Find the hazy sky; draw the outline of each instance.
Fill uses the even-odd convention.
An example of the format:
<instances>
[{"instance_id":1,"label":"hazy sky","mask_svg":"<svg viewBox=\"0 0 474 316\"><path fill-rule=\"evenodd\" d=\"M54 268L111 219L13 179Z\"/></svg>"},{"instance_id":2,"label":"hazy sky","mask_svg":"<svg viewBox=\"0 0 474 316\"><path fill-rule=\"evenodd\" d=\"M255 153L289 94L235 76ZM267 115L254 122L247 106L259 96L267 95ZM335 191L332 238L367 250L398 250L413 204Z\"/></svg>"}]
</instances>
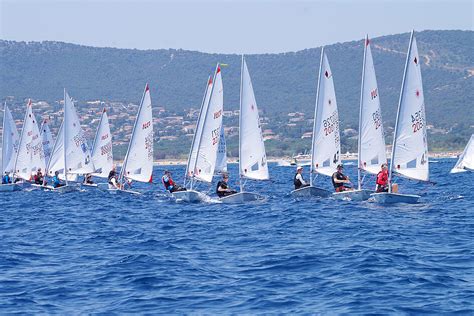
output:
<instances>
[{"instance_id":1,"label":"hazy sky","mask_svg":"<svg viewBox=\"0 0 474 316\"><path fill-rule=\"evenodd\" d=\"M30 41L53 40L96 46L146 49L175 48L222 53L262 53L294 51L321 45L360 39L367 33L372 37L405 32L414 29L418 31L429 29L452 29L473 30L473 0L407 0L395 1L373 0L292 1L288 0L272 1L267 0L241 1L232 0L210 1L143 1L103 0L99 1L81 0L46 1L42 0L0 0L0 39Z\"/></svg>"}]
</instances>

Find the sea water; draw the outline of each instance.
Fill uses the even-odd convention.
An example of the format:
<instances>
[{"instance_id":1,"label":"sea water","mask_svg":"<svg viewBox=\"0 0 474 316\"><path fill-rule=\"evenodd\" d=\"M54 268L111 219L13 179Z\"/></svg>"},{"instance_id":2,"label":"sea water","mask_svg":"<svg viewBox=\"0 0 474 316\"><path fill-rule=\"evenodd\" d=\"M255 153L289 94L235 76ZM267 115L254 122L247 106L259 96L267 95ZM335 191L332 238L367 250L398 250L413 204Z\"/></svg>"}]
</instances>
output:
<instances>
[{"instance_id":1,"label":"sea water","mask_svg":"<svg viewBox=\"0 0 474 316\"><path fill-rule=\"evenodd\" d=\"M401 192L422 194L421 204L383 206L368 202L337 201L332 199L294 200L288 195L293 185L294 167L270 166L271 181L257 183L248 181L245 189L268 195L268 201L259 204L227 205L216 203L188 204L178 202L164 194L160 180L164 167L154 167L154 184L136 184L135 189L145 191L144 196L114 195L95 189L65 194L37 191L26 191L1 194L0 235L0 314L19 312L29 314L146 313L159 314L181 313L238 314L271 313L406 313L411 314L474 313L474 173L448 174L455 161L447 159L430 164L430 172L433 185L398 179ZM184 172L184 166L169 167L178 183ZM237 165L230 165L231 185L236 186ZM314 183L330 188L330 180L319 175ZM355 181L356 170L354 165L347 165L345 170ZM365 177L364 186L373 188L374 177ZM213 193L215 187L201 186L202 190Z\"/></svg>"}]
</instances>

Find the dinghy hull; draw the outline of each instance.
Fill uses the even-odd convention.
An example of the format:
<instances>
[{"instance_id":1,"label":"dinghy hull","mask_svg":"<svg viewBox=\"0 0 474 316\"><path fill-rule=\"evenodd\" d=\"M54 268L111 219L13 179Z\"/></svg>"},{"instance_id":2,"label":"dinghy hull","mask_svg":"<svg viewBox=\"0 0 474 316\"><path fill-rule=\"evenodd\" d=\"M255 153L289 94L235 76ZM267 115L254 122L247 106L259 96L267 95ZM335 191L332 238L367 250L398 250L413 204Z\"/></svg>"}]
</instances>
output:
<instances>
[{"instance_id":1,"label":"dinghy hull","mask_svg":"<svg viewBox=\"0 0 474 316\"><path fill-rule=\"evenodd\" d=\"M189 190L185 191L181 191L173 192L172 195L178 200L189 203L198 203L204 201L208 197L204 194L200 192L193 190Z\"/></svg>"},{"instance_id":2,"label":"dinghy hull","mask_svg":"<svg viewBox=\"0 0 474 316\"><path fill-rule=\"evenodd\" d=\"M332 198L342 200L363 201L368 200L373 192L375 191L366 190L362 189L363 190L356 190L340 192L336 192L332 194Z\"/></svg>"},{"instance_id":3,"label":"dinghy hull","mask_svg":"<svg viewBox=\"0 0 474 316\"><path fill-rule=\"evenodd\" d=\"M43 190L61 193L67 193L79 191L79 187L75 185L67 185L55 188L51 186L47 185L49 186L42 186Z\"/></svg>"},{"instance_id":4,"label":"dinghy hull","mask_svg":"<svg viewBox=\"0 0 474 316\"><path fill-rule=\"evenodd\" d=\"M370 195L372 196L377 203L384 204L404 203L411 204L416 204L419 202L420 196L416 195L403 194L393 193L384 192L380 193L374 193Z\"/></svg>"},{"instance_id":5,"label":"dinghy hull","mask_svg":"<svg viewBox=\"0 0 474 316\"><path fill-rule=\"evenodd\" d=\"M259 194L247 192L238 192L238 193L223 197L219 198L219 199L222 203L231 204L243 203L254 202L263 201L267 198L264 196Z\"/></svg>"},{"instance_id":6,"label":"dinghy hull","mask_svg":"<svg viewBox=\"0 0 474 316\"><path fill-rule=\"evenodd\" d=\"M21 190L21 186L15 183L16 184L1 184L0 187L0 192L8 192L19 191Z\"/></svg>"},{"instance_id":7,"label":"dinghy hull","mask_svg":"<svg viewBox=\"0 0 474 316\"><path fill-rule=\"evenodd\" d=\"M318 197L325 198L330 196L331 192L327 190L317 187L311 186L307 186L309 187L305 187L295 190L291 191L291 195L295 198L301 198L305 197L307 198L314 197Z\"/></svg>"},{"instance_id":8,"label":"dinghy hull","mask_svg":"<svg viewBox=\"0 0 474 316\"><path fill-rule=\"evenodd\" d=\"M107 189L107 192L110 194L127 194L138 195L142 195L142 193L135 191L130 190L116 189Z\"/></svg>"}]
</instances>

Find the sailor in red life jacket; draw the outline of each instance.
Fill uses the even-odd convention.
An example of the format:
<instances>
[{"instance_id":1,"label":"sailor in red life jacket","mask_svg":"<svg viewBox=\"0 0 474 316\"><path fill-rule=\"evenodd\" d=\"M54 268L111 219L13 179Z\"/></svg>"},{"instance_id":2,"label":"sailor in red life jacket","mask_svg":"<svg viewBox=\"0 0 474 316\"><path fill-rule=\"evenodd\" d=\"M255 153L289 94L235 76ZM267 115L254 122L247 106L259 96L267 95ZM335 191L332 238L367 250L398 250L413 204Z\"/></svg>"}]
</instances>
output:
<instances>
[{"instance_id":1,"label":"sailor in red life jacket","mask_svg":"<svg viewBox=\"0 0 474 316\"><path fill-rule=\"evenodd\" d=\"M386 163L385 163L381 165L381 171L377 174L376 181L376 192L387 192L389 191L389 187L388 178L389 178L388 171L388 167Z\"/></svg>"}]
</instances>

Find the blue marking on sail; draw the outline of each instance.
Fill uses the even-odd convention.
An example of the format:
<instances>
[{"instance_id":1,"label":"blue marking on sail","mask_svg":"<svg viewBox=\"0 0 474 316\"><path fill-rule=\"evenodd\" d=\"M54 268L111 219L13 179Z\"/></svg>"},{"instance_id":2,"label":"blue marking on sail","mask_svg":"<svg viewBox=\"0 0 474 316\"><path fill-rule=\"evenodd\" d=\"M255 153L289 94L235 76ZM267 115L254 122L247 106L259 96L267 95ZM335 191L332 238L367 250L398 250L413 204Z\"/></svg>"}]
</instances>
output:
<instances>
[{"instance_id":1,"label":"blue marking on sail","mask_svg":"<svg viewBox=\"0 0 474 316\"><path fill-rule=\"evenodd\" d=\"M250 169L252 170L250 171L257 171L259 169L259 165L258 162L256 163L253 165L252 165Z\"/></svg>"},{"instance_id":2,"label":"blue marking on sail","mask_svg":"<svg viewBox=\"0 0 474 316\"><path fill-rule=\"evenodd\" d=\"M379 164L379 160L377 155L376 157L372 158L370 162L371 162L371 165L377 165Z\"/></svg>"},{"instance_id":3,"label":"blue marking on sail","mask_svg":"<svg viewBox=\"0 0 474 316\"><path fill-rule=\"evenodd\" d=\"M324 167L329 167L330 165L330 159L328 159L324 161L322 165Z\"/></svg>"}]
</instances>

